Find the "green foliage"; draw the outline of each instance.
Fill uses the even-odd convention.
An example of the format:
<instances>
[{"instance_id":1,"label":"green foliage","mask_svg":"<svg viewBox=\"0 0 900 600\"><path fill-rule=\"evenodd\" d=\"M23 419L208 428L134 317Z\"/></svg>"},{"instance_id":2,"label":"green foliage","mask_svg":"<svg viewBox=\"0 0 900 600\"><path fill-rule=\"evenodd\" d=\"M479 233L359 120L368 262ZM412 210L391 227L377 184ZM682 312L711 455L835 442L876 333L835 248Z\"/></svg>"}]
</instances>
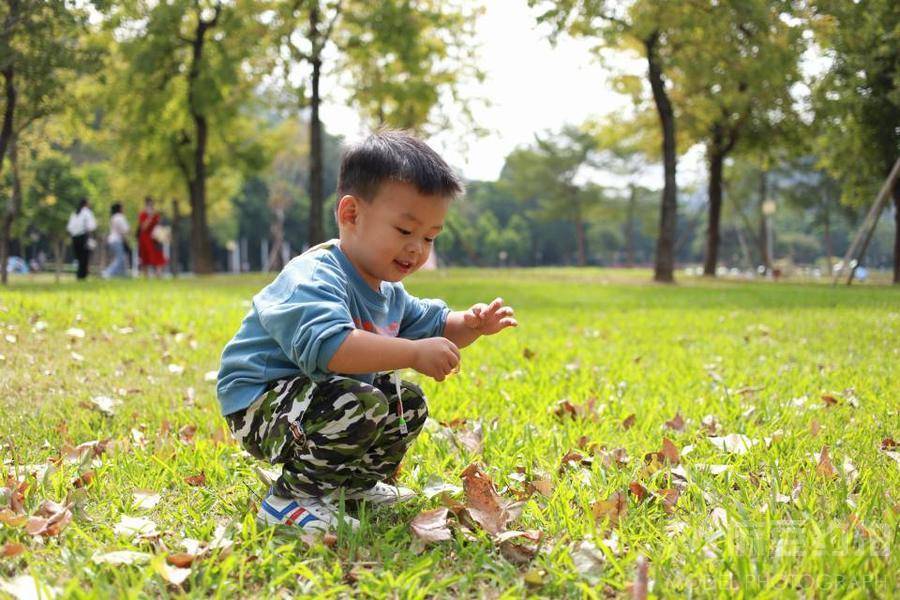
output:
<instances>
[{"instance_id":1,"label":"green foliage","mask_svg":"<svg viewBox=\"0 0 900 600\"><path fill-rule=\"evenodd\" d=\"M390 0L379 2L357 2L346 13L338 39L343 52L340 69L346 72L354 83L350 89L350 99L367 121L377 126L386 126L423 131L436 130L447 124L452 115L446 113L448 101L456 100L458 109L473 127L477 126L469 110L472 101L463 95L464 86L483 78L475 60L474 25L479 11L461 3L438 0Z\"/></svg>"},{"instance_id":2,"label":"green foliage","mask_svg":"<svg viewBox=\"0 0 900 600\"><path fill-rule=\"evenodd\" d=\"M67 235L66 226L69 217L81 199L87 197L89 191L81 178L77 176L68 160L59 156L45 158L36 164L33 182L25 193L25 206L26 218L45 235L52 240L64 239Z\"/></svg>"},{"instance_id":3,"label":"green foliage","mask_svg":"<svg viewBox=\"0 0 900 600\"><path fill-rule=\"evenodd\" d=\"M844 185L842 201L855 206L870 204L900 152L900 57L897 50L900 45L900 4L891 0L872 0L865 2L846 2L839 0L816 0L811 3L813 11L812 23L819 42L827 51L831 64L827 72L815 83L813 97L818 135L816 148L826 169Z\"/></svg>"}]
</instances>

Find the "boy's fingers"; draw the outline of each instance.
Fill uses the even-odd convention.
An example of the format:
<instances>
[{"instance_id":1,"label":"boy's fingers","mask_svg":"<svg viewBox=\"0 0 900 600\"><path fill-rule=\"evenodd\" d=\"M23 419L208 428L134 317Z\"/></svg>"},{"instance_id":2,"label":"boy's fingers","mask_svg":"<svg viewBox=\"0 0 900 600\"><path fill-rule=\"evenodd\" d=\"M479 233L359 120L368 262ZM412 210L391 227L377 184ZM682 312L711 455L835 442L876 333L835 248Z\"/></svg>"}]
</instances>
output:
<instances>
[{"instance_id":1,"label":"boy's fingers","mask_svg":"<svg viewBox=\"0 0 900 600\"><path fill-rule=\"evenodd\" d=\"M513 308L508 306L502 308L497 311L497 316L505 317L507 316L511 316L515 313L514 312Z\"/></svg>"},{"instance_id":2,"label":"boy's fingers","mask_svg":"<svg viewBox=\"0 0 900 600\"><path fill-rule=\"evenodd\" d=\"M500 324L506 327L507 326L516 327L518 326L518 322L513 318L505 318L500 321Z\"/></svg>"}]
</instances>

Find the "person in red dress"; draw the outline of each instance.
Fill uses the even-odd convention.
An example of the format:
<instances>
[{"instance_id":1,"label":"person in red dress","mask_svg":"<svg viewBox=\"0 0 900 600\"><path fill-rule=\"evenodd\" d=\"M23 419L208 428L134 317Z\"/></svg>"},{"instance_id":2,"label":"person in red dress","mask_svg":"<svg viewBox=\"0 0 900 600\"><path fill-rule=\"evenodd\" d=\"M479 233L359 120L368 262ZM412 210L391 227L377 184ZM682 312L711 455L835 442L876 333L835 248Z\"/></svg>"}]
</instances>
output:
<instances>
[{"instance_id":1,"label":"person in red dress","mask_svg":"<svg viewBox=\"0 0 900 600\"><path fill-rule=\"evenodd\" d=\"M155 211L152 198L148 196L145 199L144 209L139 213L138 245L140 270L147 276L151 270L156 276L160 276L162 267L166 265L167 261L163 253L161 244L154 237L154 230L160 222L160 214Z\"/></svg>"}]
</instances>

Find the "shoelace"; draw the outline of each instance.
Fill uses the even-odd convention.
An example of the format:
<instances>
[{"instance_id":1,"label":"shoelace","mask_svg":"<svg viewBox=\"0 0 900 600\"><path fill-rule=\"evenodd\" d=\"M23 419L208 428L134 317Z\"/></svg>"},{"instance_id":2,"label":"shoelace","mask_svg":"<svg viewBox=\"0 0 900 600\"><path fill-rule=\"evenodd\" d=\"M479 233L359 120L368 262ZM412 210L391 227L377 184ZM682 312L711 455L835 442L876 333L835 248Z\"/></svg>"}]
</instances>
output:
<instances>
[{"instance_id":1,"label":"shoelace","mask_svg":"<svg viewBox=\"0 0 900 600\"><path fill-rule=\"evenodd\" d=\"M398 421L401 434L405 436L408 432L407 424L404 417L404 410L402 400L402 395L401 380L398 371L394 371L393 374L395 381L394 381L396 389L398 401L399 419Z\"/></svg>"}]
</instances>

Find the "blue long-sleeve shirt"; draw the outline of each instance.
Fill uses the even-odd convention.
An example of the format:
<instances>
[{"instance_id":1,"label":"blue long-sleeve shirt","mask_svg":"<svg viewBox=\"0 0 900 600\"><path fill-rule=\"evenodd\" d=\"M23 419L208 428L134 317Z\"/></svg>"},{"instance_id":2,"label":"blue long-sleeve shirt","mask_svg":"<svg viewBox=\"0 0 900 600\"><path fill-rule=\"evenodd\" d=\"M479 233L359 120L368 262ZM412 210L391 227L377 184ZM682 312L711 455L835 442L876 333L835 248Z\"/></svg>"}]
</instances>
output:
<instances>
[{"instance_id":1,"label":"blue long-sleeve shirt","mask_svg":"<svg viewBox=\"0 0 900 600\"><path fill-rule=\"evenodd\" d=\"M217 384L217 394L224 416L244 409L260 396L271 381L305 375L314 381L320 381L332 375L327 366L340 345L355 327L386 336L419 339L442 335L449 310L443 301L420 299L408 294L401 283L382 282L380 294L371 288L340 249L335 239L293 259L274 280L256 295L236 334L223 350ZM375 373L347 375L371 384Z\"/></svg>"}]
</instances>

